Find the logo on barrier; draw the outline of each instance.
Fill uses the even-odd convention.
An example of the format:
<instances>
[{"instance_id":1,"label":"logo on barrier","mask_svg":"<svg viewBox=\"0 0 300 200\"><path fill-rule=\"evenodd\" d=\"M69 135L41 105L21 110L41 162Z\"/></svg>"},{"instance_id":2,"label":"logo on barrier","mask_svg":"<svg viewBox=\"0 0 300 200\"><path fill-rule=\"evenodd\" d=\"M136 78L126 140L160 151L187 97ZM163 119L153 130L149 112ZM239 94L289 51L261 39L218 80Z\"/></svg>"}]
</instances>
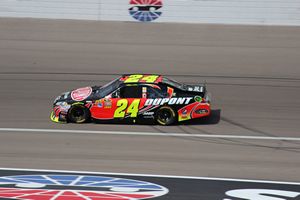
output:
<instances>
[{"instance_id":1,"label":"logo on barrier","mask_svg":"<svg viewBox=\"0 0 300 200\"><path fill-rule=\"evenodd\" d=\"M130 5L129 12L132 17L137 20L143 22L147 22L155 20L160 17L162 13L160 10L162 8L163 4L162 5L162 0L130 0Z\"/></svg>"},{"instance_id":2,"label":"logo on barrier","mask_svg":"<svg viewBox=\"0 0 300 200\"><path fill-rule=\"evenodd\" d=\"M114 177L100 176L87 176L64 174L44 174L42 175L28 175L6 176L0 177L0 198L10 198L20 200L88 200L134 200L154 198L164 195L168 193L168 189L162 186L148 182Z\"/></svg>"}]
</instances>

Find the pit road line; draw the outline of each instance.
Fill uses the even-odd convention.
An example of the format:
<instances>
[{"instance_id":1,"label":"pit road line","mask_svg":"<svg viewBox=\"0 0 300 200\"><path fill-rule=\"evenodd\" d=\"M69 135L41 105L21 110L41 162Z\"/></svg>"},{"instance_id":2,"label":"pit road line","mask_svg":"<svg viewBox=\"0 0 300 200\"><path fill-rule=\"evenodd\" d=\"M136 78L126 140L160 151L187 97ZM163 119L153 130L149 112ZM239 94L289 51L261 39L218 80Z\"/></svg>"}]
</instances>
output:
<instances>
[{"instance_id":1,"label":"pit road line","mask_svg":"<svg viewBox=\"0 0 300 200\"><path fill-rule=\"evenodd\" d=\"M176 137L187 137L208 138L229 139L255 140L266 140L287 141L300 141L300 137L280 137L260 136L256 136L228 135L214 135L196 134L178 133L174 133L142 132L134 132L112 131L103 131L81 130L74 130L52 129L37 129L15 128L0 128L0 132L29 132L50 133L73 133L92 134L113 135L126 135L147 136L154 136L167 137L171 136Z\"/></svg>"}]
</instances>

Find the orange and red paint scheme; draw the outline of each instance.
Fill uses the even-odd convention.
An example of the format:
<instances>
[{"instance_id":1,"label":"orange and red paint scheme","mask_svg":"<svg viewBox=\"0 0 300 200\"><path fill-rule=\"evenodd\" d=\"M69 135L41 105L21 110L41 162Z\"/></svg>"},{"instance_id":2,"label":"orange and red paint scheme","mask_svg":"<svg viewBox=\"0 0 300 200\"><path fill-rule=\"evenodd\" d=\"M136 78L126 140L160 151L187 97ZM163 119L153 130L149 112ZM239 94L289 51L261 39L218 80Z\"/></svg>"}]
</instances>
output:
<instances>
[{"instance_id":1,"label":"orange and red paint scheme","mask_svg":"<svg viewBox=\"0 0 300 200\"><path fill-rule=\"evenodd\" d=\"M120 77L103 86L84 87L68 92L64 93L56 98L53 105L53 110L50 117L53 122L68 122L81 123L89 121L104 121L111 122L115 121L136 122L150 120L162 125L168 125L182 121L209 116L211 112L210 100L210 96L206 89L206 85L188 85L182 84L161 75L147 74L128 74Z\"/></svg>"}]
</instances>

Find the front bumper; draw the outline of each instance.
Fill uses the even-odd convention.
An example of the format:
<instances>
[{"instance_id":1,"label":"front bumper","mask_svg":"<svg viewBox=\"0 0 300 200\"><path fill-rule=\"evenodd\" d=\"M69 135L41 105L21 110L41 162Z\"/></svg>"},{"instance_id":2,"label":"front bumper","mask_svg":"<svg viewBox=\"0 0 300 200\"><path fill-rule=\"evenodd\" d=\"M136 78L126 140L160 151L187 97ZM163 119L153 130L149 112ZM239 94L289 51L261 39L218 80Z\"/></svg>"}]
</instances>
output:
<instances>
[{"instance_id":1,"label":"front bumper","mask_svg":"<svg viewBox=\"0 0 300 200\"><path fill-rule=\"evenodd\" d=\"M61 107L57 106L55 108L54 106L52 113L51 111L50 117L51 121L57 123L67 123L67 112L61 109Z\"/></svg>"}]
</instances>

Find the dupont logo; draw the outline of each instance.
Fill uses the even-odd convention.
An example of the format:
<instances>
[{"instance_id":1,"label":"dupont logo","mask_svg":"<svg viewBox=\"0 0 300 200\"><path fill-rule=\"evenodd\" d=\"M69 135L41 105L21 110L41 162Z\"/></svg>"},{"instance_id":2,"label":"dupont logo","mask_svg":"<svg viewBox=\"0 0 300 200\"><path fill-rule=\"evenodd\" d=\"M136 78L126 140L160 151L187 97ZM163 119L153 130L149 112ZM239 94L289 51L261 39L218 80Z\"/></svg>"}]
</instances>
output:
<instances>
[{"instance_id":1,"label":"dupont logo","mask_svg":"<svg viewBox=\"0 0 300 200\"><path fill-rule=\"evenodd\" d=\"M130 5L129 12L132 17L137 20L143 22L149 22L155 20L161 16L162 12L160 11L163 5L162 2L162 0L130 0Z\"/></svg>"}]
</instances>

